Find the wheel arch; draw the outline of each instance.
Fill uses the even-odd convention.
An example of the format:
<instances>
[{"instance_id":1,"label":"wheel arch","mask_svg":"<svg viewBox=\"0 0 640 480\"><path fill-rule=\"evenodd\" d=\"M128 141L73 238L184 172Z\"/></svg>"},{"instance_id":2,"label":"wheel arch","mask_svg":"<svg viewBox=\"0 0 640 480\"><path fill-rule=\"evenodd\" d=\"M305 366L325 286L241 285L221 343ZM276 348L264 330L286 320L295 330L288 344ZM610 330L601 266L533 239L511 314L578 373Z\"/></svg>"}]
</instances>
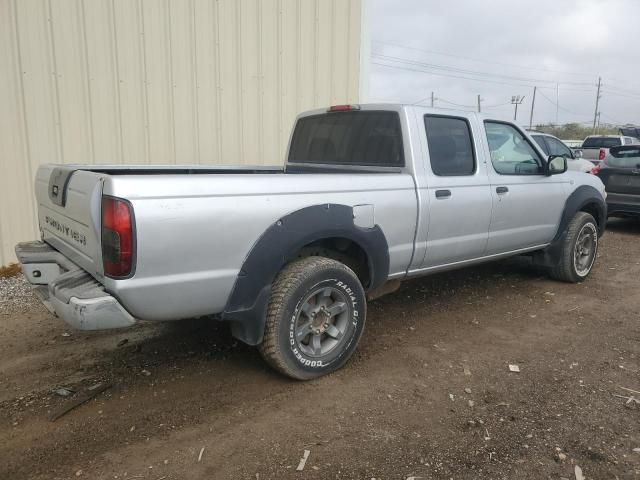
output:
<instances>
[{"instance_id":1,"label":"wheel arch","mask_svg":"<svg viewBox=\"0 0 640 480\"><path fill-rule=\"evenodd\" d=\"M550 267L554 267L560 261L563 242L566 236L568 226L571 221L578 212L585 212L591 214L596 221L599 237L603 234L606 226L607 218L607 205L600 192L595 188L589 185L582 185L575 189L567 198L556 234L550 245L545 249L534 254L534 261L541 266Z\"/></svg>"},{"instance_id":2,"label":"wheel arch","mask_svg":"<svg viewBox=\"0 0 640 480\"><path fill-rule=\"evenodd\" d=\"M607 208L606 203L601 194L597 189L589 185L582 185L575 189L567 198L560 222L554 241L556 241L565 234L568 224L578 211L583 211L592 215L596 221L598 228L599 235L603 234L605 229L607 217Z\"/></svg>"},{"instance_id":3,"label":"wheel arch","mask_svg":"<svg viewBox=\"0 0 640 480\"><path fill-rule=\"evenodd\" d=\"M339 204L323 204L306 207L288 214L270 225L252 247L244 261L222 316L224 320L230 321L233 335L244 342L253 345L261 343L264 330L266 309L270 298L272 282L284 266L294 259L306 256L319 255L341 261L354 270L367 290L377 288L387 280L389 268L389 250L385 235L378 225L368 228L357 226L354 222L353 207Z\"/></svg>"}]
</instances>

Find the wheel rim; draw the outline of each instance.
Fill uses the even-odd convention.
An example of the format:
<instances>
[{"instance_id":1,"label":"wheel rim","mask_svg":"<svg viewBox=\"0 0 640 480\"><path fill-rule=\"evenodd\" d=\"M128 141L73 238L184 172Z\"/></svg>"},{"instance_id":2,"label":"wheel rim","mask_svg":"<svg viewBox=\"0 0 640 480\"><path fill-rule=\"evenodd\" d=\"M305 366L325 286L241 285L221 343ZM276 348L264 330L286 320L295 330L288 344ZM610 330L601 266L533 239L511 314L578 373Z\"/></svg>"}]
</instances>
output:
<instances>
[{"instance_id":1,"label":"wheel rim","mask_svg":"<svg viewBox=\"0 0 640 480\"><path fill-rule=\"evenodd\" d=\"M324 287L314 291L305 298L300 307L296 316L294 333L296 342L300 350L307 356L317 358L328 354L345 341L347 328L349 324L350 310L348 299L341 290L331 287Z\"/></svg>"},{"instance_id":2,"label":"wheel rim","mask_svg":"<svg viewBox=\"0 0 640 480\"><path fill-rule=\"evenodd\" d=\"M594 225L589 223L584 225L578 234L574 249L574 266L577 274L582 277L586 276L590 271L594 262L597 248L597 232Z\"/></svg>"}]
</instances>

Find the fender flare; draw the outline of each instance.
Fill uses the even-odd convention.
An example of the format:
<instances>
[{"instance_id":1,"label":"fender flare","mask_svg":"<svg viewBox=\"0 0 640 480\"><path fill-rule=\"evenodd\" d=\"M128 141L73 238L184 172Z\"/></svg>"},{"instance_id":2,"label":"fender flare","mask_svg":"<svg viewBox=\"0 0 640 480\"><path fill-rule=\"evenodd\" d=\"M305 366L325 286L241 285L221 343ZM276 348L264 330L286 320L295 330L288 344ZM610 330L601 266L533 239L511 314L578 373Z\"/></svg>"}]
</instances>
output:
<instances>
[{"instance_id":1,"label":"fender flare","mask_svg":"<svg viewBox=\"0 0 640 480\"><path fill-rule=\"evenodd\" d=\"M339 204L324 204L306 207L288 214L269 226L252 247L244 261L221 318L230 321L233 336L248 344L255 345L261 343L264 330L267 305L270 297L272 283L281 269L297 255L304 246L320 240L338 237L349 239L361 247L367 255L370 281L366 287L367 291L380 286L387 280L389 269L389 250L386 238L380 227L376 224L371 228L365 228L355 225L353 207Z\"/></svg>"},{"instance_id":2,"label":"fender flare","mask_svg":"<svg viewBox=\"0 0 640 480\"><path fill-rule=\"evenodd\" d=\"M567 231L567 227L570 222L579 211L586 211L584 207L590 204L595 205L596 209L594 216L597 224L599 236L602 236L605 230L607 219L607 205L600 192L594 187L587 185L582 185L575 189L566 200L565 205L556 234L550 245L533 257L537 264L546 267L553 267L557 265L560 260L562 252L562 247Z\"/></svg>"},{"instance_id":3,"label":"fender flare","mask_svg":"<svg viewBox=\"0 0 640 480\"><path fill-rule=\"evenodd\" d=\"M600 237L604 232L607 219L607 205L600 192L595 188L589 185L582 185L577 188L571 193L567 199L556 235L554 239L554 243L564 236L568 225L577 212L581 211L588 204L595 204L597 211L596 220Z\"/></svg>"}]
</instances>

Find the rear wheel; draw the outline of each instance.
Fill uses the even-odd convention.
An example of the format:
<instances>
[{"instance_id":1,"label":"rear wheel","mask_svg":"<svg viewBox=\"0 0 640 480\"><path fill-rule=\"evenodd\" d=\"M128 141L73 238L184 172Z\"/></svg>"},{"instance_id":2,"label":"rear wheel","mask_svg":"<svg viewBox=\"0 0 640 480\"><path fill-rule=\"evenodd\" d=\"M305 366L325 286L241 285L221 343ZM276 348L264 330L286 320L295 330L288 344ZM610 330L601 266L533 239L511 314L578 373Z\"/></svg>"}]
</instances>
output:
<instances>
[{"instance_id":1,"label":"rear wheel","mask_svg":"<svg viewBox=\"0 0 640 480\"><path fill-rule=\"evenodd\" d=\"M353 271L340 262L322 257L307 257L293 262L284 268L273 283L271 298L269 302L263 343L259 347L262 356L273 368L294 379L307 380L335 371L345 364L356 348L364 328L366 313L366 299L362 285Z\"/></svg>"},{"instance_id":2,"label":"rear wheel","mask_svg":"<svg viewBox=\"0 0 640 480\"><path fill-rule=\"evenodd\" d=\"M578 212L570 222L561 247L561 252L559 264L551 270L551 276L556 279L567 282L576 283L585 280L591 272L597 256L598 246L598 230L596 222L593 216L585 212Z\"/></svg>"}]
</instances>

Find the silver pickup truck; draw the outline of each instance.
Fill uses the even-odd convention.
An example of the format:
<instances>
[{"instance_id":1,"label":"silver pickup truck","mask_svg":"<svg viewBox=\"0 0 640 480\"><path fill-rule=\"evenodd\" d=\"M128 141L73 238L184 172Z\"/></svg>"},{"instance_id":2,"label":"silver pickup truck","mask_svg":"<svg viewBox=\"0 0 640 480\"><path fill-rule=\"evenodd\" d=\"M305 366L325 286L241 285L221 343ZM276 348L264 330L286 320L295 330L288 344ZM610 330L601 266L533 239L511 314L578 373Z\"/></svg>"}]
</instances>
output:
<instances>
[{"instance_id":1,"label":"silver pickup truck","mask_svg":"<svg viewBox=\"0 0 640 480\"><path fill-rule=\"evenodd\" d=\"M72 326L82 329L121 328L140 320L161 321L203 316L229 321L234 337L259 348L267 362L282 373L298 379L309 379L339 369L353 353L364 330L367 300L395 290L402 280L515 255L528 255L560 281L581 282L588 276L597 256L598 238L603 232L607 215L603 184L596 176L568 171L565 157L546 157L525 132L513 124L472 113L387 104L381 105L342 105L300 114L291 137L285 167L275 168L190 166L127 166L47 165L40 167L35 180L41 241L21 243L15 248L24 273L49 308Z\"/></svg>"}]
</instances>

